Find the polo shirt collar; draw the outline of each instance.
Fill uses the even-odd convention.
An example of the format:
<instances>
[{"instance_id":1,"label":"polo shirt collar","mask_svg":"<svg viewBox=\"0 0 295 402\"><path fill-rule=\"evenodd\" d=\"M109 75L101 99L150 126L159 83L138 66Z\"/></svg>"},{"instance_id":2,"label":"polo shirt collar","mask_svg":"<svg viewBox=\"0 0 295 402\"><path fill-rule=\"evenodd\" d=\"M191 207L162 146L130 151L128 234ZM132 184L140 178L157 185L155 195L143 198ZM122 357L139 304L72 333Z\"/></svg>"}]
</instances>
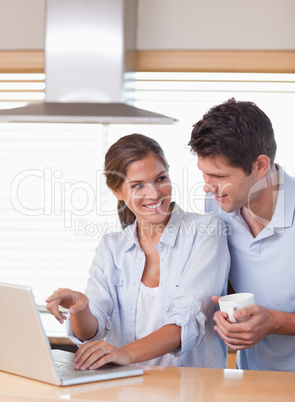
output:
<instances>
[{"instance_id":1,"label":"polo shirt collar","mask_svg":"<svg viewBox=\"0 0 295 402\"><path fill-rule=\"evenodd\" d=\"M279 175L279 190L275 212L270 222L267 226L268 229L279 233L283 232L283 229L292 226L294 218L294 214L295 186L295 180L287 174L281 166L277 164L278 171ZM229 214L232 219L239 219L243 220L239 209Z\"/></svg>"},{"instance_id":2,"label":"polo shirt collar","mask_svg":"<svg viewBox=\"0 0 295 402\"><path fill-rule=\"evenodd\" d=\"M294 218L294 210L295 188L295 184L294 179L289 176L279 165L277 165L279 174L279 190L275 212L271 221L269 225L274 230L280 232L280 229L286 228L292 226Z\"/></svg>"}]
</instances>

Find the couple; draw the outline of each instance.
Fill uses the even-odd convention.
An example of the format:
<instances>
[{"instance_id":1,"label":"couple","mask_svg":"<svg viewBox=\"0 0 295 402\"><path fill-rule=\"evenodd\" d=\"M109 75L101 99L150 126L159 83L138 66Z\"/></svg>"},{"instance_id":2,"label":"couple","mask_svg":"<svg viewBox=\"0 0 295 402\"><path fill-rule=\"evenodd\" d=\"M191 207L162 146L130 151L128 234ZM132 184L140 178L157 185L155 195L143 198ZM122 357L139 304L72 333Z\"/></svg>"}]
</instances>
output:
<instances>
[{"instance_id":1,"label":"couple","mask_svg":"<svg viewBox=\"0 0 295 402\"><path fill-rule=\"evenodd\" d=\"M294 256L294 182L274 161L276 146L271 123L268 118L254 103L231 100L213 108L194 126L189 144L198 157L198 166L203 172L205 183L204 191L213 194L206 199L207 215L185 213L175 203L171 203L171 184L168 172L168 165L162 150L154 140L138 134L123 137L111 146L105 157L105 172L107 184L118 200L118 210L123 231L114 235L106 235L97 248L85 294L65 289L56 290L47 300L47 308L61 323L66 318L58 309L59 305L69 309L70 318L67 322L68 337L81 346L75 356L76 369L95 369L107 363L127 364L140 362L153 365L226 368L226 345L239 351L238 367L244 369L295 371L295 353L294 292L295 278L293 274ZM242 322L230 324L226 314L217 310L218 296L226 294L228 276L234 292L253 292L257 304L234 313ZM225 221L230 227L227 246Z\"/></svg>"}]
</instances>

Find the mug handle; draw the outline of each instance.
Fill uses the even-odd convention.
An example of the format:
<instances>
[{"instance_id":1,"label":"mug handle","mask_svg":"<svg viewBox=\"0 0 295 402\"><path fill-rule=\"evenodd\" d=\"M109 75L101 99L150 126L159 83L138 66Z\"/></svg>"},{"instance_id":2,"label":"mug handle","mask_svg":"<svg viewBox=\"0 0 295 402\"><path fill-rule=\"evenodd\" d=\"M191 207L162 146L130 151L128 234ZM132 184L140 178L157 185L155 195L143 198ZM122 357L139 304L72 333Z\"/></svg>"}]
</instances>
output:
<instances>
[{"instance_id":1,"label":"mug handle","mask_svg":"<svg viewBox=\"0 0 295 402\"><path fill-rule=\"evenodd\" d=\"M230 322L232 323L236 323L237 322L233 315L236 310L236 308L230 307L228 307L228 311L227 311L229 318Z\"/></svg>"}]
</instances>

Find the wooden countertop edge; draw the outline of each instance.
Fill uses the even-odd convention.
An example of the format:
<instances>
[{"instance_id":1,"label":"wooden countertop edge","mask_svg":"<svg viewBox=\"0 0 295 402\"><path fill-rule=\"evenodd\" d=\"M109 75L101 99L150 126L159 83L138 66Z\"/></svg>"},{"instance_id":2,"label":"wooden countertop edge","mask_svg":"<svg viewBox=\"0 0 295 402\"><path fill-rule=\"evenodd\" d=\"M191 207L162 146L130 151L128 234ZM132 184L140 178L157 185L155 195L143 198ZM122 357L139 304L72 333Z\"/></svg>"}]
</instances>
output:
<instances>
[{"instance_id":1,"label":"wooden countertop edge","mask_svg":"<svg viewBox=\"0 0 295 402\"><path fill-rule=\"evenodd\" d=\"M48 337L50 344L59 345L75 345L71 340L66 337L62 337L50 336Z\"/></svg>"}]
</instances>

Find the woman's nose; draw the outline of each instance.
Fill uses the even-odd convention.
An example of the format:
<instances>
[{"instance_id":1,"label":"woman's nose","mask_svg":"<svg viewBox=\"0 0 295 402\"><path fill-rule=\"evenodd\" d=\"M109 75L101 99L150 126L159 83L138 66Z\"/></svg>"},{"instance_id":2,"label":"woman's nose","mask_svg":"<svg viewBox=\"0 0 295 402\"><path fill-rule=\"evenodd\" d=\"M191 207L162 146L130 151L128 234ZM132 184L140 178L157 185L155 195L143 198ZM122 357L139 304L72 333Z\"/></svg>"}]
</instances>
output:
<instances>
[{"instance_id":1,"label":"woman's nose","mask_svg":"<svg viewBox=\"0 0 295 402\"><path fill-rule=\"evenodd\" d=\"M150 198L156 198L154 199L158 198L159 192L159 190L156 184L148 184L146 190L146 194L144 194Z\"/></svg>"}]
</instances>

